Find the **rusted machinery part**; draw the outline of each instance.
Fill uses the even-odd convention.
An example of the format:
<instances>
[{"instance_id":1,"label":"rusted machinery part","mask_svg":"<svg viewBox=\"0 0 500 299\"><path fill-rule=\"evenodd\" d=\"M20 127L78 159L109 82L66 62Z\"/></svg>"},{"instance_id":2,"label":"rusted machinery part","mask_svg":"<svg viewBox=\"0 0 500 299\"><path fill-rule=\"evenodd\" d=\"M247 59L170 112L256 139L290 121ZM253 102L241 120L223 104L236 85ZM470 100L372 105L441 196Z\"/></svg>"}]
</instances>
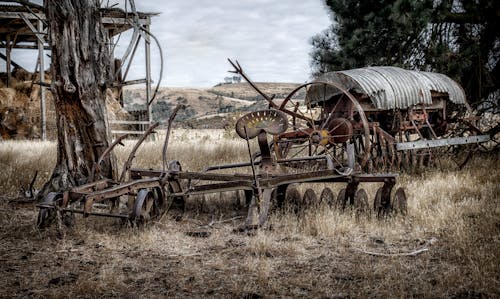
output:
<instances>
[{"instance_id":1,"label":"rusted machinery part","mask_svg":"<svg viewBox=\"0 0 500 299\"><path fill-rule=\"evenodd\" d=\"M304 193L302 200L302 209L305 210L307 210L316 207L318 203L318 198L314 190L310 188L308 188Z\"/></svg>"},{"instance_id":2,"label":"rusted machinery part","mask_svg":"<svg viewBox=\"0 0 500 299\"><path fill-rule=\"evenodd\" d=\"M374 200L374 209L377 216L378 217L384 216L388 215L391 210L391 192L395 183L395 180L391 180L393 181L388 181L384 183L384 185L377 190Z\"/></svg>"},{"instance_id":3,"label":"rusted machinery part","mask_svg":"<svg viewBox=\"0 0 500 299\"><path fill-rule=\"evenodd\" d=\"M55 214L55 210L62 200L63 198L63 194L59 192L49 192L45 197L42 203L38 205L39 209L36 225L37 228L41 229L45 228L50 225L54 218Z\"/></svg>"},{"instance_id":4,"label":"rusted machinery part","mask_svg":"<svg viewBox=\"0 0 500 299\"><path fill-rule=\"evenodd\" d=\"M339 192L336 199L336 208L340 210L345 208L345 207L347 203L346 192L346 188L342 188Z\"/></svg>"},{"instance_id":5,"label":"rusted machinery part","mask_svg":"<svg viewBox=\"0 0 500 299\"><path fill-rule=\"evenodd\" d=\"M329 152L337 162L343 164L343 153L339 147L345 142L351 139L355 131L360 133L358 136L361 149L356 159L360 168L364 168L370 156L370 130L366 116L362 107L352 94L341 86L335 83L319 82L311 82L302 85L293 90L283 101L278 109L289 115L291 120L289 126L292 130L279 135L277 144L281 144L276 153L279 158L289 158L296 157L300 155L323 155ZM294 99L304 92L305 95L310 88L335 88L341 91L345 97L345 101L352 106L352 114L344 115L346 117L333 116L340 111L332 110L332 113L328 113L327 108L319 106L316 107L306 106L306 111L301 111L300 106L301 102ZM289 148L293 146L296 148L299 153L291 153ZM308 151L304 150L308 147Z\"/></svg>"},{"instance_id":6,"label":"rusted machinery part","mask_svg":"<svg viewBox=\"0 0 500 299\"><path fill-rule=\"evenodd\" d=\"M246 138L251 139L257 137L262 130L271 135L277 135L282 133L287 130L287 117L281 111L275 110L261 110L246 114L237 120L235 128L237 133L241 138L246 139Z\"/></svg>"},{"instance_id":7,"label":"rusted machinery part","mask_svg":"<svg viewBox=\"0 0 500 299\"><path fill-rule=\"evenodd\" d=\"M233 62L232 60L228 58L228 62L234 67L234 71L229 71L229 72L238 74L242 76L250 85L253 89L261 95L265 100L269 102L269 105L273 108L277 108L277 106L273 101L273 97L270 97L260 90L249 78L243 70L238 61Z\"/></svg>"},{"instance_id":8,"label":"rusted machinery part","mask_svg":"<svg viewBox=\"0 0 500 299\"><path fill-rule=\"evenodd\" d=\"M335 203L335 198L333 192L329 187L325 187L322 191L320 195L320 199L319 200L320 204L325 205L325 204L329 206L330 207L334 207Z\"/></svg>"},{"instance_id":9,"label":"rusted machinery part","mask_svg":"<svg viewBox=\"0 0 500 299\"><path fill-rule=\"evenodd\" d=\"M301 206L302 197L300 192L299 191L295 186L289 186L286 191L285 196L285 207L289 208L292 211L297 214L299 213Z\"/></svg>"},{"instance_id":10,"label":"rusted machinery part","mask_svg":"<svg viewBox=\"0 0 500 299\"><path fill-rule=\"evenodd\" d=\"M262 198L260 204L260 208L258 209L259 221L259 227L263 226L267 220L270 208L272 196L273 194L273 189L269 188L267 188L262 191Z\"/></svg>"},{"instance_id":11,"label":"rusted machinery part","mask_svg":"<svg viewBox=\"0 0 500 299\"><path fill-rule=\"evenodd\" d=\"M392 211L399 214L406 215L407 213L407 197L404 188L400 187L399 187L394 194L392 201Z\"/></svg>"},{"instance_id":12,"label":"rusted machinery part","mask_svg":"<svg viewBox=\"0 0 500 299\"><path fill-rule=\"evenodd\" d=\"M239 231L252 230L256 229L264 225L267 220L270 207L273 188L265 188L254 193L252 198L250 204L244 226L239 228Z\"/></svg>"},{"instance_id":13,"label":"rusted machinery part","mask_svg":"<svg viewBox=\"0 0 500 299\"><path fill-rule=\"evenodd\" d=\"M382 200L382 187L381 187L377 189L376 194L374 198L374 203L373 208L375 213L379 214L380 210L381 212L382 206L381 202Z\"/></svg>"},{"instance_id":14,"label":"rusted machinery part","mask_svg":"<svg viewBox=\"0 0 500 299\"><path fill-rule=\"evenodd\" d=\"M356 211L359 212L363 213L368 212L369 208L368 199L368 195L365 189L361 188L356 191L355 196L354 203Z\"/></svg>"},{"instance_id":15,"label":"rusted machinery part","mask_svg":"<svg viewBox=\"0 0 500 299\"><path fill-rule=\"evenodd\" d=\"M168 120L167 126L166 135L162 150L163 171L165 171L167 166L167 152L169 141L169 139L172 127L172 124L179 110L184 109L185 109L185 105L180 104L175 107Z\"/></svg>"},{"instance_id":16,"label":"rusted machinery part","mask_svg":"<svg viewBox=\"0 0 500 299\"><path fill-rule=\"evenodd\" d=\"M98 160L94 165L92 172L88 181L92 182L97 179L100 179L98 178L100 171L100 166L102 162L112 151L117 145L125 145L121 142L129 136L128 134L124 134L120 136L109 146L108 146L98 159Z\"/></svg>"},{"instance_id":17,"label":"rusted machinery part","mask_svg":"<svg viewBox=\"0 0 500 299\"><path fill-rule=\"evenodd\" d=\"M155 128L159 126L159 122L157 122L150 126L143 134L136 143L133 148L129 154L128 158L124 164L122 172L119 179L119 182L124 182L125 179L127 174L131 167L132 163L132 162L135 157L136 152L140 146L146 139L151 133L153 133Z\"/></svg>"},{"instance_id":18,"label":"rusted machinery part","mask_svg":"<svg viewBox=\"0 0 500 299\"><path fill-rule=\"evenodd\" d=\"M179 194L183 192L182 187L179 181L177 180L170 180L163 188L165 197L163 206L164 212L168 211L173 204L176 209L180 209L183 213L185 209L186 199L187 198L183 195L177 196L170 196L170 194Z\"/></svg>"},{"instance_id":19,"label":"rusted machinery part","mask_svg":"<svg viewBox=\"0 0 500 299\"><path fill-rule=\"evenodd\" d=\"M401 158L397 155L402 153L396 151L396 139L377 125L372 125L371 144L372 144L368 172L379 172L398 171L400 170L399 166Z\"/></svg>"},{"instance_id":20,"label":"rusted machinery part","mask_svg":"<svg viewBox=\"0 0 500 299\"><path fill-rule=\"evenodd\" d=\"M156 188L151 190L145 189L140 189L137 193L136 199L135 199L131 214L130 219L136 223L142 224L148 222L152 220L158 220L163 213L162 209L163 205L163 195L161 191Z\"/></svg>"},{"instance_id":21,"label":"rusted machinery part","mask_svg":"<svg viewBox=\"0 0 500 299\"><path fill-rule=\"evenodd\" d=\"M444 156L449 158L453 163L452 167L460 170L469 162L476 152L480 152L480 144L465 144L459 145L449 146L446 150ZM459 121L456 125L453 131L445 137L462 137L480 135L484 134L473 124L467 121Z\"/></svg>"}]
</instances>

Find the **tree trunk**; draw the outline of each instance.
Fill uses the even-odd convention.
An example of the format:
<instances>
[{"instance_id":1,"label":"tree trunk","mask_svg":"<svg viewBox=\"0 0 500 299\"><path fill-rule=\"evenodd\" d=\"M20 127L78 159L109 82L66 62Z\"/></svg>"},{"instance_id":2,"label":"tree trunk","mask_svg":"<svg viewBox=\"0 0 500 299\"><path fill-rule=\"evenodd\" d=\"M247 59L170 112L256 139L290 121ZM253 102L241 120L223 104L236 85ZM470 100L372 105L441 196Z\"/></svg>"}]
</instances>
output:
<instances>
[{"instance_id":1,"label":"tree trunk","mask_svg":"<svg viewBox=\"0 0 500 299\"><path fill-rule=\"evenodd\" d=\"M52 50L51 65L52 75L55 83L52 89L55 103L58 142L57 147L57 162L50 179L45 185L40 196L52 191L67 190L72 187L86 183L95 163L111 142L111 137L106 108L106 90L111 82L110 53L108 46L109 37L101 21L98 0L45 0L45 10L49 28L48 32ZM102 163L100 170L101 175L108 178L115 178L115 156L111 156Z\"/></svg>"}]
</instances>

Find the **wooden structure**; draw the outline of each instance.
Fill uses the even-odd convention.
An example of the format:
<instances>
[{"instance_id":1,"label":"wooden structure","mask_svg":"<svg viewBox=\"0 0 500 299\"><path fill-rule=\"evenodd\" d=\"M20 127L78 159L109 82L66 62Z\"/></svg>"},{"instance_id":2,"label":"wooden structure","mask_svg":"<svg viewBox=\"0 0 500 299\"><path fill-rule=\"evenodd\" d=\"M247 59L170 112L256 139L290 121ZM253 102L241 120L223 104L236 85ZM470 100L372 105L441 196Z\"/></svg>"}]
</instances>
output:
<instances>
[{"instance_id":1,"label":"wooden structure","mask_svg":"<svg viewBox=\"0 0 500 299\"><path fill-rule=\"evenodd\" d=\"M145 102L147 109L144 114L146 121L116 121L117 124L139 125L141 127L148 127L151 122L151 116L152 92L150 41L149 35L139 32L139 28L149 32L152 17L158 13L141 13L134 14L115 8L101 8L103 23L109 34L110 42L109 46L114 60L112 64L114 76L114 82L113 87L118 89L120 95L122 86L137 84L146 84L146 97ZM40 82L32 82L40 85L40 117L41 139L46 140L46 88L51 86L51 82L45 82L42 73L46 67L45 54L50 55L50 46L47 35L47 24L42 5L38 9L36 5L0 4L0 48L5 50L5 54L0 52L0 58L5 60L6 72L6 80L7 88L11 83L12 67L24 69L12 59L12 52L15 48L36 51L38 56L34 73L39 73ZM127 81L127 76L141 39L144 39L145 65L145 78ZM119 59L114 58L115 39L119 39L119 34L133 29L132 39L123 57ZM123 133L122 130L115 133ZM134 134L139 132L127 132Z\"/></svg>"}]
</instances>

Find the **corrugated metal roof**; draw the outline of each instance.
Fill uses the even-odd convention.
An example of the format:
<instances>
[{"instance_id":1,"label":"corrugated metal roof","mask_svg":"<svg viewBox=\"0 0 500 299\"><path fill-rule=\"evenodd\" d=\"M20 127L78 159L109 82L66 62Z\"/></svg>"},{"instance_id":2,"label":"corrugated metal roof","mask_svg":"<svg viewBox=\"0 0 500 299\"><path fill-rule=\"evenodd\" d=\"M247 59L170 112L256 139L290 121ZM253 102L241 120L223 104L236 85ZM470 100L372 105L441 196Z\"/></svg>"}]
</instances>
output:
<instances>
[{"instance_id":1,"label":"corrugated metal roof","mask_svg":"<svg viewBox=\"0 0 500 299\"><path fill-rule=\"evenodd\" d=\"M366 94L372 101L375 107L379 109L406 108L416 104L431 104L432 100L431 91L435 91L448 94L451 101L458 104L465 104L465 94L462 88L454 81L445 75L439 73L423 72L407 70L398 67L382 66L380 67L370 67L326 73L319 77L316 81L323 82L333 82L341 84L347 89L355 91L359 93ZM320 90L316 90L312 88L308 97L312 99L312 103L339 93L331 91L329 96L324 95Z\"/></svg>"}]
</instances>

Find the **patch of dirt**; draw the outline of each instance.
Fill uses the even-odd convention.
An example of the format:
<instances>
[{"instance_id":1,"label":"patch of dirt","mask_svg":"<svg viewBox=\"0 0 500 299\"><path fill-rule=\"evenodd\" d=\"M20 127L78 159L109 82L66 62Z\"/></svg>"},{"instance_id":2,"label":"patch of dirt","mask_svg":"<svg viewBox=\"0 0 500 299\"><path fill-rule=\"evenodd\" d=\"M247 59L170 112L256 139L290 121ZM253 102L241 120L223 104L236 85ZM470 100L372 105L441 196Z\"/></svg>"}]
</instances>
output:
<instances>
[{"instance_id":1,"label":"patch of dirt","mask_svg":"<svg viewBox=\"0 0 500 299\"><path fill-rule=\"evenodd\" d=\"M276 225L253 236L234 232L234 228L241 223L245 210L235 210L216 221L207 214L188 214L176 219L168 213L164 220L141 228L134 228L109 219L83 218L77 217L74 228L66 228L64 238L60 239L54 227L41 231L34 228L37 210L34 206L18 206L3 202L0 206L0 297L125 297L129 298L188 297L222 297L255 298L290 297L328 298L369 297L434 297L472 298L497 297L498 286L488 289L470 289L465 283L469 274L461 272L466 261L456 260L457 255L441 241L431 246L428 252L412 256L376 256L357 251L354 247L364 243L373 251L383 251L391 246L408 249L427 244L423 240L402 236L397 244L389 244L378 235L360 236L362 243L341 243L338 238L287 234L284 226ZM191 232L207 232L197 234Z\"/></svg>"}]
</instances>

